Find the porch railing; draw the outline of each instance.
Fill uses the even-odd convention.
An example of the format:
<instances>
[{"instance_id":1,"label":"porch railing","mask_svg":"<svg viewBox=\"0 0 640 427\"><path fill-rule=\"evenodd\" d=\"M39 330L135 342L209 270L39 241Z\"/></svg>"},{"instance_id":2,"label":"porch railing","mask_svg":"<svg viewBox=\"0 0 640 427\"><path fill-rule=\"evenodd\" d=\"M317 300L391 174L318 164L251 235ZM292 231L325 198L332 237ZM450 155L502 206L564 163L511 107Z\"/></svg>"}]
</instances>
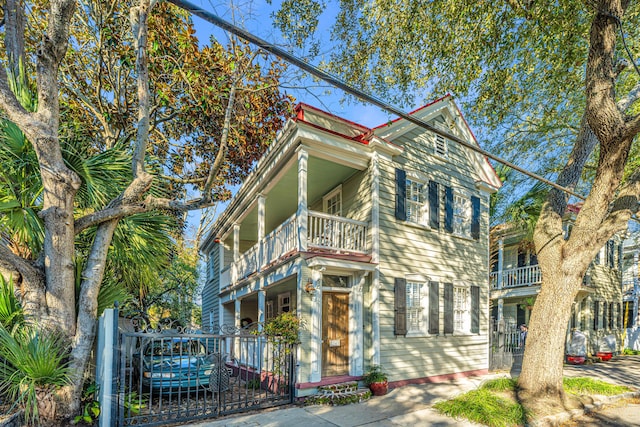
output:
<instances>
[{"instance_id":1,"label":"porch railing","mask_svg":"<svg viewBox=\"0 0 640 427\"><path fill-rule=\"evenodd\" d=\"M516 287L536 285L540 284L542 281L542 275L539 265L532 265L509 269L505 269L500 272L491 272L490 275L492 289L512 288Z\"/></svg>"},{"instance_id":2,"label":"porch railing","mask_svg":"<svg viewBox=\"0 0 640 427\"><path fill-rule=\"evenodd\" d=\"M338 216L313 211L308 213L307 238L307 247L313 249L321 249L339 253L343 252L362 254L368 253L368 223ZM226 285L224 278L233 283L246 277L281 258L287 254L299 249L298 244L300 231L298 217L294 214L276 228L239 257L237 261L231 263L230 275L223 278L222 286Z\"/></svg>"},{"instance_id":3,"label":"porch railing","mask_svg":"<svg viewBox=\"0 0 640 427\"><path fill-rule=\"evenodd\" d=\"M296 248L296 236L297 226L296 215L294 214L265 237L264 242L264 256L267 264L272 263L284 255L292 251Z\"/></svg>"},{"instance_id":4,"label":"porch railing","mask_svg":"<svg viewBox=\"0 0 640 427\"><path fill-rule=\"evenodd\" d=\"M308 243L309 247L313 247L341 251L361 253L366 253L367 249L367 245L368 223L318 212L310 212L308 224Z\"/></svg>"},{"instance_id":5,"label":"porch railing","mask_svg":"<svg viewBox=\"0 0 640 427\"><path fill-rule=\"evenodd\" d=\"M260 243L257 243L244 253L240 257L237 263L237 269L238 279L243 278L258 270L260 263L259 255L260 247Z\"/></svg>"}]
</instances>

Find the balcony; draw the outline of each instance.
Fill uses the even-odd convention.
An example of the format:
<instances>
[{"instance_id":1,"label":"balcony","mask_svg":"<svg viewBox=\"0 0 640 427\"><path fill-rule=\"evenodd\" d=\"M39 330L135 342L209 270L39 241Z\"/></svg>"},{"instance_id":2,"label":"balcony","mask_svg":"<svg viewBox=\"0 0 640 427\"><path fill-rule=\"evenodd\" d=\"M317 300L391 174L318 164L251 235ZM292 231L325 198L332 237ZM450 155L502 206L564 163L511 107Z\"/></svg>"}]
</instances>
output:
<instances>
[{"instance_id":1,"label":"balcony","mask_svg":"<svg viewBox=\"0 0 640 427\"><path fill-rule=\"evenodd\" d=\"M491 289L500 289L539 285L542 281L542 274L539 265L530 265L521 267L501 270L503 272L491 272L490 275Z\"/></svg>"},{"instance_id":2,"label":"balcony","mask_svg":"<svg viewBox=\"0 0 640 427\"><path fill-rule=\"evenodd\" d=\"M502 270L501 277L498 271L490 273L490 282L492 290L501 289L506 289L524 287L536 285L540 285L542 282L542 274L539 265L534 265L526 266ZM588 291L595 286L591 283L591 277L589 271L588 271L583 281L581 290Z\"/></svg>"},{"instance_id":3,"label":"balcony","mask_svg":"<svg viewBox=\"0 0 640 427\"><path fill-rule=\"evenodd\" d=\"M368 235L368 223L351 219L318 212L310 211L307 217L307 230L303 229L295 214L290 217L240 256L236 261L231 263L229 281L234 283L296 252L301 252L301 242L305 242L308 251L322 251L337 254L369 254Z\"/></svg>"}]
</instances>

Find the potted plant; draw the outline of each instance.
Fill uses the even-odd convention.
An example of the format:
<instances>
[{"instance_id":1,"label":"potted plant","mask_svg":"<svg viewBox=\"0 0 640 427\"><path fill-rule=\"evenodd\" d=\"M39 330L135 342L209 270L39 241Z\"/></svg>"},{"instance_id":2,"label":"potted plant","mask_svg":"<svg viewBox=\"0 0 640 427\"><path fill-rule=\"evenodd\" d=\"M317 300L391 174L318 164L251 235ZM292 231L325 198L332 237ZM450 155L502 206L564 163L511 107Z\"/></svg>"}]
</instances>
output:
<instances>
[{"instance_id":1,"label":"potted plant","mask_svg":"<svg viewBox=\"0 0 640 427\"><path fill-rule=\"evenodd\" d=\"M371 391L374 396L380 396L385 395L388 391L388 379L387 374L383 372L381 366L377 365L373 365L363 378L365 384L369 387Z\"/></svg>"},{"instance_id":2,"label":"potted plant","mask_svg":"<svg viewBox=\"0 0 640 427\"><path fill-rule=\"evenodd\" d=\"M520 304L520 308L524 309L525 310L532 310L535 300L535 298L533 297L528 297Z\"/></svg>"}]
</instances>

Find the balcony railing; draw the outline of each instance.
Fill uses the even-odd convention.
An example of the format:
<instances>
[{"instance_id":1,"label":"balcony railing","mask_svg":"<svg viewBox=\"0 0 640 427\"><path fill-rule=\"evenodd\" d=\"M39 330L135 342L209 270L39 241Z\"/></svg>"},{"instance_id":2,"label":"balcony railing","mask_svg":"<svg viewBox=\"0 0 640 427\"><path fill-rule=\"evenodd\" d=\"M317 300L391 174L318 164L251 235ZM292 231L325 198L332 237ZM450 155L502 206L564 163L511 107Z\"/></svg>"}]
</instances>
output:
<instances>
[{"instance_id":1,"label":"balcony railing","mask_svg":"<svg viewBox=\"0 0 640 427\"><path fill-rule=\"evenodd\" d=\"M294 250L297 245L297 228L296 215L293 215L266 236L264 240L264 255L267 264L272 263L284 255Z\"/></svg>"},{"instance_id":2,"label":"balcony railing","mask_svg":"<svg viewBox=\"0 0 640 427\"><path fill-rule=\"evenodd\" d=\"M368 224L364 222L317 212L310 212L308 218L308 246L319 248L345 252L366 253L367 247L367 240Z\"/></svg>"},{"instance_id":3,"label":"balcony railing","mask_svg":"<svg viewBox=\"0 0 640 427\"><path fill-rule=\"evenodd\" d=\"M491 272L490 276L492 289L498 289L537 285L542 282L542 274L539 265L532 265L509 269L505 269L500 272ZM499 277L501 280L499 283Z\"/></svg>"},{"instance_id":4,"label":"balcony railing","mask_svg":"<svg viewBox=\"0 0 640 427\"><path fill-rule=\"evenodd\" d=\"M320 249L340 253L347 253L368 254L368 223L318 212L309 212L308 217L307 247L311 249ZM293 215L248 250L242 254L236 262L231 263L231 273L228 277L232 283L248 276L288 254L300 249L298 246L300 229L296 215Z\"/></svg>"}]
</instances>

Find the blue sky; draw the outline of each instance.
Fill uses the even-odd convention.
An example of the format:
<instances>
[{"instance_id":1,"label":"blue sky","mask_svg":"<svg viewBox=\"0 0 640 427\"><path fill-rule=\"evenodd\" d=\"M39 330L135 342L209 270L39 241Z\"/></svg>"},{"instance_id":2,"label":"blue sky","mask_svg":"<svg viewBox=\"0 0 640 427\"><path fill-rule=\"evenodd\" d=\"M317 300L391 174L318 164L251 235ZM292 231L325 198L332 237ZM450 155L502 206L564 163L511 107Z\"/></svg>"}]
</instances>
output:
<instances>
[{"instance_id":1,"label":"blue sky","mask_svg":"<svg viewBox=\"0 0 640 427\"><path fill-rule=\"evenodd\" d=\"M297 101L306 103L334 114L369 127L374 127L386 122L393 117L376 107L362 104L354 101L344 102L344 92L328 87L316 88L317 84L310 80L301 83L306 90L287 89L287 92L293 95ZM273 27L271 14L277 9L279 2L274 0L272 6L260 1L251 3L232 9L227 3L208 0L190 0L193 4L200 6L205 10L239 26L267 41L282 46L284 42L279 32ZM220 43L225 44L228 39L224 32L215 26L197 17L193 17L197 36L201 43L207 43L212 34ZM334 12L328 11L321 18L318 33L323 42L323 46L327 46L327 52L330 52L329 27L333 24ZM319 59L322 60L322 51Z\"/></svg>"}]
</instances>

